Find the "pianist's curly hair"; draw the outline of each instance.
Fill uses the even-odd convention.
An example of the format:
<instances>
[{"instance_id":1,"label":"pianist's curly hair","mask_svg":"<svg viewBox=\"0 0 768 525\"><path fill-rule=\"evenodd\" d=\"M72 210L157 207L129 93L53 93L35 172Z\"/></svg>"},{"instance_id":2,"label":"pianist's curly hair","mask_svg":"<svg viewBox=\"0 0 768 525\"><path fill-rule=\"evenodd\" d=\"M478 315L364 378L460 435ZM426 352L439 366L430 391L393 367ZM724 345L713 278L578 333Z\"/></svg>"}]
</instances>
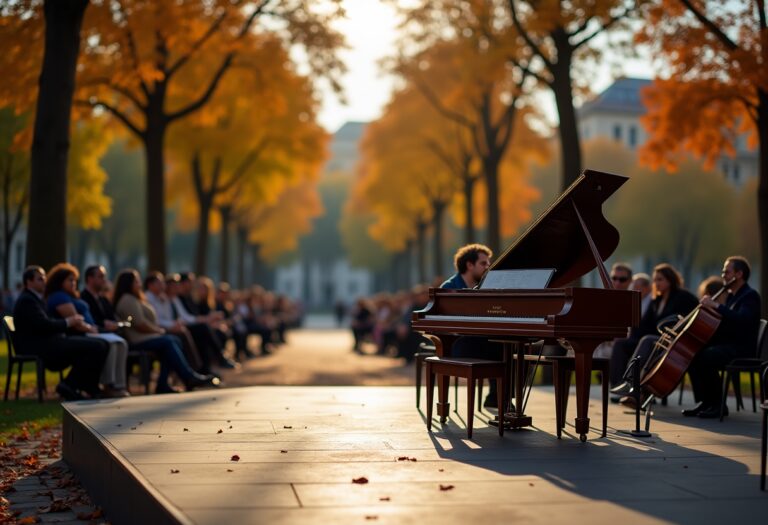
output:
<instances>
[{"instance_id":1,"label":"pianist's curly hair","mask_svg":"<svg viewBox=\"0 0 768 525\"><path fill-rule=\"evenodd\" d=\"M473 264L477 262L480 253L485 253L490 259L493 254L491 249L484 245L480 244L470 244L460 248L456 253L454 259L454 265L458 273L463 275L467 270L467 264L471 262Z\"/></svg>"}]
</instances>

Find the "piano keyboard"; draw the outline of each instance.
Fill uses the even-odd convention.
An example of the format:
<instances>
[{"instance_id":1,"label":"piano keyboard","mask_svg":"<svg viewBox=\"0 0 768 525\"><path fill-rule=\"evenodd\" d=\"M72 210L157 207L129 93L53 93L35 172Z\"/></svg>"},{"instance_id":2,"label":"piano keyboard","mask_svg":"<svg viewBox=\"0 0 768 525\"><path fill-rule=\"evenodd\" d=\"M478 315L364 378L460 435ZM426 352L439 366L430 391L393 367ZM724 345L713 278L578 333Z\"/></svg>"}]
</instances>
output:
<instances>
[{"instance_id":1,"label":"piano keyboard","mask_svg":"<svg viewBox=\"0 0 768 525\"><path fill-rule=\"evenodd\" d=\"M476 316L432 315L425 315L422 320L460 321L474 322L487 322L510 323L529 323L546 324L546 318L532 317L516 317L494 316Z\"/></svg>"}]
</instances>

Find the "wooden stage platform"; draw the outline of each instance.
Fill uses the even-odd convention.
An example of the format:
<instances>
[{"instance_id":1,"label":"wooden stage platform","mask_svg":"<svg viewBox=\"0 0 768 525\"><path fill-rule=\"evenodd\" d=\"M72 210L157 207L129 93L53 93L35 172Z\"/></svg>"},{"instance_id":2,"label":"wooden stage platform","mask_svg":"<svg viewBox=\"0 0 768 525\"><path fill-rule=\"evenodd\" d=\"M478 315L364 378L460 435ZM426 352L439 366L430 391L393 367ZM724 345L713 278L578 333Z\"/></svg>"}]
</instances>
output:
<instances>
[{"instance_id":1,"label":"wooden stage platform","mask_svg":"<svg viewBox=\"0 0 768 525\"><path fill-rule=\"evenodd\" d=\"M587 443L581 444L569 425L562 440L555 439L553 392L547 387L534 388L527 411L534 419L535 429L506 433L502 439L485 422L490 414L485 410L475 422L475 440L467 441L464 423L465 390L460 391L460 410L443 429L436 423L431 434L425 429L424 410L416 410L413 387L285 387L269 386L64 404L64 457L113 524L137 523L376 524L559 523L736 523L762 523L768 515L768 493L759 491L759 414L732 411L726 422L683 418L677 405L657 408L650 440L635 439L615 431L632 427L633 417L614 404L610 407L608 438L599 438L600 404L596 396L591 403L592 430ZM569 420L572 425L575 399L569 404Z\"/></svg>"}]
</instances>

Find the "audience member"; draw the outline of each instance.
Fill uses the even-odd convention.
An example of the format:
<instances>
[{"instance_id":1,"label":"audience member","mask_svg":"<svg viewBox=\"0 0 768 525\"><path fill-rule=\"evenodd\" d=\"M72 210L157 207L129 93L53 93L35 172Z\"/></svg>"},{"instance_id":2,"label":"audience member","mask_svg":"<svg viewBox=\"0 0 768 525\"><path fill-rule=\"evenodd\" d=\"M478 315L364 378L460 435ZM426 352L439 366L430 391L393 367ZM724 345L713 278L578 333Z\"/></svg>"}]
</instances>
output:
<instances>
[{"instance_id":1,"label":"audience member","mask_svg":"<svg viewBox=\"0 0 768 525\"><path fill-rule=\"evenodd\" d=\"M135 348L155 352L162 362L155 393L165 393L176 392L168 382L170 371L175 372L184 383L188 390L201 386L218 386L219 382L215 376L198 374L191 368L183 354L180 340L172 335L166 334L166 330L157 324L155 311L147 301L142 291L140 278L137 270L124 270L118 276L115 287L114 299L115 311L119 316L132 318L131 327L126 329L126 337Z\"/></svg>"},{"instance_id":2,"label":"audience member","mask_svg":"<svg viewBox=\"0 0 768 525\"><path fill-rule=\"evenodd\" d=\"M100 375L109 352L109 345L102 340L79 336L65 336L67 329L84 324L84 317L80 314L74 313L64 318L55 318L49 315L43 296L46 285L46 272L39 266L28 266L23 273L23 289L16 302L13 313L16 330L13 341L18 353L36 355L41 357L46 368L56 371L72 366L63 381L57 385L56 392L67 401L83 399L83 392L94 398L99 398L101 394L98 384Z\"/></svg>"},{"instance_id":3,"label":"audience member","mask_svg":"<svg viewBox=\"0 0 768 525\"><path fill-rule=\"evenodd\" d=\"M101 332L91 313L89 305L85 300L81 299L77 287L79 275L77 268L68 263L60 263L53 267L48 276L45 291L45 296L49 313L55 317L65 318L78 314L84 317L84 322L73 325L70 329L76 335L83 334L87 336L104 340L109 346L109 352L103 367L100 381L103 386L102 397L125 397L129 395L126 389L126 367L128 348L128 344L123 338L112 332Z\"/></svg>"},{"instance_id":4,"label":"audience member","mask_svg":"<svg viewBox=\"0 0 768 525\"><path fill-rule=\"evenodd\" d=\"M638 273L633 276L630 288L632 290L640 292L641 296L641 317L645 314L653 299L651 279L649 275L645 273Z\"/></svg>"}]
</instances>

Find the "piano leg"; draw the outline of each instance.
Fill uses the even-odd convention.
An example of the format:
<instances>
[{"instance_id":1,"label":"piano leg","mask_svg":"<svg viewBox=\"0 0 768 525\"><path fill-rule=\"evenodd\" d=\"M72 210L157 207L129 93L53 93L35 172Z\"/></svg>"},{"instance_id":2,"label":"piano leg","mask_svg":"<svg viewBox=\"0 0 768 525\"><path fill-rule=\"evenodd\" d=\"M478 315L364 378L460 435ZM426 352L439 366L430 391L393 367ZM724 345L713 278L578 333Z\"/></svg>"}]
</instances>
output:
<instances>
[{"instance_id":1,"label":"piano leg","mask_svg":"<svg viewBox=\"0 0 768 525\"><path fill-rule=\"evenodd\" d=\"M515 408L513 412L505 414L505 424L514 430L532 425L532 417L524 415L523 406L526 369L524 358L526 348L526 344L519 342L508 342L503 344L507 347L505 354L511 351L516 353L517 357L515 369L514 388L515 396Z\"/></svg>"},{"instance_id":2,"label":"piano leg","mask_svg":"<svg viewBox=\"0 0 768 525\"><path fill-rule=\"evenodd\" d=\"M590 420L588 416L589 400L592 366L592 358L595 348L599 345L601 341L595 340L577 340L571 339L570 343L574 350L575 356L576 392L577 416L575 420L575 430L582 442L585 442L590 425Z\"/></svg>"}]
</instances>

